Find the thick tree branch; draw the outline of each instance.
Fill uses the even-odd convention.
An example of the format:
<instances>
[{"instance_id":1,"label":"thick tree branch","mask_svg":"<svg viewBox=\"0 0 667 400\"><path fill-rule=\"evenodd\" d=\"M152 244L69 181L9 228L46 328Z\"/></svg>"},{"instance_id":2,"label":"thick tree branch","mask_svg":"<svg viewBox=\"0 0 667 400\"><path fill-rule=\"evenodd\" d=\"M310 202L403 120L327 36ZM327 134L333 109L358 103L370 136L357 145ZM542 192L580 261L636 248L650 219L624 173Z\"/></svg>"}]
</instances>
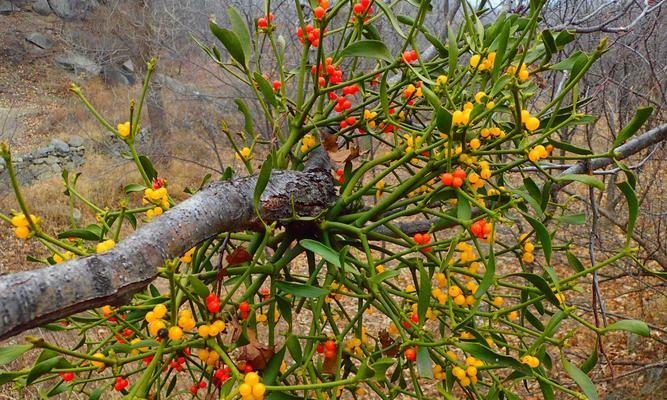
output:
<instances>
[{"instance_id":1,"label":"thick tree branch","mask_svg":"<svg viewBox=\"0 0 667 400\"><path fill-rule=\"evenodd\" d=\"M77 259L61 264L36 270L21 272L0 277L0 339L4 339L26 330L94 307L126 301L129 296L145 288L158 275L158 269L165 261L179 256L198 243L219 233L264 229L253 207L253 196L257 175L228 182L216 182L139 229L105 253ZM313 217L321 214L336 199L327 159L316 153L306 172L274 171L260 201L260 213L265 223L288 221L299 216Z\"/></svg>"}]
</instances>

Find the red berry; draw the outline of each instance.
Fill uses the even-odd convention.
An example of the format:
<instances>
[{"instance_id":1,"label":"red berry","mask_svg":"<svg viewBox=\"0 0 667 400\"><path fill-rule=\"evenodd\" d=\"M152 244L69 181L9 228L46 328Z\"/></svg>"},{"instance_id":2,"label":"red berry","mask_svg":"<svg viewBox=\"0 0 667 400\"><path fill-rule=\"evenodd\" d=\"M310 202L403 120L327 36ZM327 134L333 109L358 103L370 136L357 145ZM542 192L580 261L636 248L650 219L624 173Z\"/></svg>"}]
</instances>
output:
<instances>
[{"instance_id":1,"label":"red berry","mask_svg":"<svg viewBox=\"0 0 667 400\"><path fill-rule=\"evenodd\" d=\"M411 328L411 324L406 320L403 321L403 326L407 329Z\"/></svg>"},{"instance_id":2,"label":"red berry","mask_svg":"<svg viewBox=\"0 0 667 400\"><path fill-rule=\"evenodd\" d=\"M443 185L448 186L452 186L453 176L451 173L443 173L440 177L440 179Z\"/></svg>"},{"instance_id":3,"label":"red berry","mask_svg":"<svg viewBox=\"0 0 667 400\"><path fill-rule=\"evenodd\" d=\"M239 310L242 312L249 312L250 310L250 306L248 302L243 302L239 304Z\"/></svg>"},{"instance_id":4,"label":"red berry","mask_svg":"<svg viewBox=\"0 0 667 400\"><path fill-rule=\"evenodd\" d=\"M268 22L265 17L260 17L257 21L257 26L262 29L264 29L268 27Z\"/></svg>"},{"instance_id":5,"label":"red berry","mask_svg":"<svg viewBox=\"0 0 667 400\"><path fill-rule=\"evenodd\" d=\"M61 374L62 379L65 381L72 381L74 378L74 373L72 372L65 372Z\"/></svg>"},{"instance_id":6,"label":"red berry","mask_svg":"<svg viewBox=\"0 0 667 400\"><path fill-rule=\"evenodd\" d=\"M281 83L279 80L274 80L272 84L274 91L278 91L281 87L282 84Z\"/></svg>"},{"instance_id":7,"label":"red berry","mask_svg":"<svg viewBox=\"0 0 667 400\"><path fill-rule=\"evenodd\" d=\"M334 341L332 340L327 340L324 345L324 346L326 350L335 351L336 349L336 345Z\"/></svg>"},{"instance_id":8,"label":"red berry","mask_svg":"<svg viewBox=\"0 0 667 400\"><path fill-rule=\"evenodd\" d=\"M339 176L343 176L344 172L343 169L338 169L336 172L337 175Z\"/></svg>"},{"instance_id":9,"label":"red berry","mask_svg":"<svg viewBox=\"0 0 667 400\"><path fill-rule=\"evenodd\" d=\"M216 301L208 302L207 304L207 308L209 312L214 314L220 311L220 304L219 300L214 300Z\"/></svg>"},{"instance_id":10,"label":"red berry","mask_svg":"<svg viewBox=\"0 0 667 400\"><path fill-rule=\"evenodd\" d=\"M466 178L466 173L463 169L459 168L458 168L453 172L454 177L457 177L463 180L464 179Z\"/></svg>"},{"instance_id":11,"label":"red berry","mask_svg":"<svg viewBox=\"0 0 667 400\"><path fill-rule=\"evenodd\" d=\"M249 313L247 312L241 312L241 319L243 320L247 320L249 316Z\"/></svg>"},{"instance_id":12,"label":"red berry","mask_svg":"<svg viewBox=\"0 0 667 400\"><path fill-rule=\"evenodd\" d=\"M410 361L416 361L416 352L414 348L407 348L404 353L407 360Z\"/></svg>"},{"instance_id":13,"label":"red berry","mask_svg":"<svg viewBox=\"0 0 667 400\"><path fill-rule=\"evenodd\" d=\"M245 373L253 372L253 368L252 364L248 363L246 363L246 364L243 370L244 370Z\"/></svg>"},{"instance_id":14,"label":"red berry","mask_svg":"<svg viewBox=\"0 0 667 400\"><path fill-rule=\"evenodd\" d=\"M424 233L423 235L423 239L422 244L426 244L430 242L431 240L430 234L428 233Z\"/></svg>"},{"instance_id":15,"label":"red berry","mask_svg":"<svg viewBox=\"0 0 667 400\"><path fill-rule=\"evenodd\" d=\"M318 344L316 348L317 353L321 354L324 353L325 349L324 350L324 345L322 344Z\"/></svg>"},{"instance_id":16,"label":"red berry","mask_svg":"<svg viewBox=\"0 0 667 400\"><path fill-rule=\"evenodd\" d=\"M361 0L360 3L364 8L368 8L370 4L370 0Z\"/></svg>"},{"instance_id":17,"label":"red berry","mask_svg":"<svg viewBox=\"0 0 667 400\"><path fill-rule=\"evenodd\" d=\"M411 321L414 323L418 323L419 321L419 317L417 313L413 313L411 316Z\"/></svg>"},{"instance_id":18,"label":"red berry","mask_svg":"<svg viewBox=\"0 0 667 400\"><path fill-rule=\"evenodd\" d=\"M354 125L356 122L356 118L353 116L351 116L347 118L346 121L348 125Z\"/></svg>"},{"instance_id":19,"label":"red berry","mask_svg":"<svg viewBox=\"0 0 667 400\"><path fill-rule=\"evenodd\" d=\"M194 384L190 387L190 391L192 394L196 394L197 393L199 388L198 388L196 384L195 386Z\"/></svg>"},{"instance_id":20,"label":"red berry","mask_svg":"<svg viewBox=\"0 0 667 400\"><path fill-rule=\"evenodd\" d=\"M200 381L198 386L200 387L198 388L202 388L202 389L206 387L207 385L205 381Z\"/></svg>"},{"instance_id":21,"label":"red berry","mask_svg":"<svg viewBox=\"0 0 667 400\"><path fill-rule=\"evenodd\" d=\"M452 183L452 187L456 188L460 188L461 187L463 183L463 179L462 179L458 177L454 177Z\"/></svg>"},{"instance_id":22,"label":"red berry","mask_svg":"<svg viewBox=\"0 0 667 400\"><path fill-rule=\"evenodd\" d=\"M314 9L314 15L316 19L321 19L323 18L325 14L325 9L320 6L319 6Z\"/></svg>"},{"instance_id":23,"label":"red berry","mask_svg":"<svg viewBox=\"0 0 667 400\"><path fill-rule=\"evenodd\" d=\"M363 5L360 3L355 3L353 7L353 12L358 15L363 13L364 9Z\"/></svg>"},{"instance_id":24,"label":"red berry","mask_svg":"<svg viewBox=\"0 0 667 400\"><path fill-rule=\"evenodd\" d=\"M414 233L413 240L418 244L422 244L423 239L423 235L420 233L416 233L415 235Z\"/></svg>"}]
</instances>

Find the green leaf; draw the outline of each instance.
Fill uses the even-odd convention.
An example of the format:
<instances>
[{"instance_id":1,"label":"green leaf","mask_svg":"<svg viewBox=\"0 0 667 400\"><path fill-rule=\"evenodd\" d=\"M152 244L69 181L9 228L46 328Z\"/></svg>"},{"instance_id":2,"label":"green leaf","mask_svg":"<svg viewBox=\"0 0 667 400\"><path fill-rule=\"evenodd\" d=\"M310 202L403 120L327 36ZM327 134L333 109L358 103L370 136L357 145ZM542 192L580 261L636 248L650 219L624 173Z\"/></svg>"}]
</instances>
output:
<instances>
[{"instance_id":1,"label":"green leaf","mask_svg":"<svg viewBox=\"0 0 667 400\"><path fill-rule=\"evenodd\" d=\"M451 132L452 120L452 114L448 111L441 107L435 109L436 117L436 123L437 127L440 132L448 134Z\"/></svg>"},{"instance_id":2,"label":"green leaf","mask_svg":"<svg viewBox=\"0 0 667 400\"><path fill-rule=\"evenodd\" d=\"M297 297L315 298L324 296L329 294L329 291L320 287L317 287L306 284L299 284L291 282L283 281L276 281L275 283L277 288L285 292L293 295Z\"/></svg>"},{"instance_id":3,"label":"green leaf","mask_svg":"<svg viewBox=\"0 0 667 400\"><path fill-rule=\"evenodd\" d=\"M598 395L595 386L592 382L590 378L582 371L578 368L566 360L564 356L561 357L562 363L565 370L568 374L577 384L582 390L588 399L593 400L598 400Z\"/></svg>"},{"instance_id":4,"label":"green leaf","mask_svg":"<svg viewBox=\"0 0 667 400\"><path fill-rule=\"evenodd\" d=\"M494 66L492 72L492 82L496 80L500 71L507 48L508 44L511 24L511 20L507 20L503 25L502 30L496 38L492 44L491 49L496 51L496 57L494 62Z\"/></svg>"},{"instance_id":5,"label":"green leaf","mask_svg":"<svg viewBox=\"0 0 667 400\"><path fill-rule=\"evenodd\" d=\"M483 278L478 288L474 294L474 298L478 299L482 297L493 283L495 278L495 257L494 253L493 246L489 246L489 253L485 265L485 270Z\"/></svg>"},{"instance_id":6,"label":"green leaf","mask_svg":"<svg viewBox=\"0 0 667 400\"><path fill-rule=\"evenodd\" d=\"M232 30L236 35L242 47L244 54L249 58L251 54L251 38L250 33L244 19L243 19L239 13L233 6L229 6L227 9L228 16L230 21Z\"/></svg>"},{"instance_id":7,"label":"green leaf","mask_svg":"<svg viewBox=\"0 0 667 400\"><path fill-rule=\"evenodd\" d=\"M420 377L425 378L433 378L432 363L427 347L420 346L417 350L417 361L416 359L417 369Z\"/></svg>"},{"instance_id":8,"label":"green leaf","mask_svg":"<svg viewBox=\"0 0 667 400\"><path fill-rule=\"evenodd\" d=\"M301 364L303 356L302 352L298 338L294 334L290 334L286 341L286 346L290 354L297 364Z\"/></svg>"},{"instance_id":9,"label":"green leaf","mask_svg":"<svg viewBox=\"0 0 667 400\"><path fill-rule=\"evenodd\" d=\"M253 121L252 116L248 107L244 100L238 98L233 101L236 103L238 109L244 116L244 130L252 137L255 135L253 125Z\"/></svg>"},{"instance_id":10,"label":"green leaf","mask_svg":"<svg viewBox=\"0 0 667 400\"><path fill-rule=\"evenodd\" d=\"M149 158L143 155L140 155L139 158L140 163L145 172L148 178L151 182L156 178L158 177L158 174Z\"/></svg>"},{"instance_id":11,"label":"green leaf","mask_svg":"<svg viewBox=\"0 0 667 400\"><path fill-rule=\"evenodd\" d=\"M577 213L579 214L568 215L564 215L556 217L557 220L564 223L572 225L584 225L586 222L586 215L582 213Z\"/></svg>"},{"instance_id":12,"label":"green leaf","mask_svg":"<svg viewBox=\"0 0 667 400\"><path fill-rule=\"evenodd\" d=\"M17 378L24 375L26 373L22 371L11 371L9 372L4 372L0 373L0 386L12 381Z\"/></svg>"},{"instance_id":13,"label":"green leaf","mask_svg":"<svg viewBox=\"0 0 667 400\"><path fill-rule=\"evenodd\" d=\"M596 178L590 175L580 174L564 174L566 175L559 176L558 179L559 182L570 181L577 181L600 190L604 190L605 186L603 182Z\"/></svg>"},{"instance_id":14,"label":"green leaf","mask_svg":"<svg viewBox=\"0 0 667 400\"><path fill-rule=\"evenodd\" d=\"M620 330L628 331L636 334L642 336L647 337L651 334L648 326L645 322L637 320L622 320L611 324L605 327L602 331L605 332Z\"/></svg>"},{"instance_id":15,"label":"green leaf","mask_svg":"<svg viewBox=\"0 0 667 400\"><path fill-rule=\"evenodd\" d=\"M340 53L340 57L361 57L385 60L385 61L390 62L393 60L390 52L382 41L372 40L360 40L352 43L343 49Z\"/></svg>"},{"instance_id":16,"label":"green leaf","mask_svg":"<svg viewBox=\"0 0 667 400\"><path fill-rule=\"evenodd\" d=\"M36 364L30 371L27 376L26 381L26 385L30 385L36 379L46 374L56 367L62 359L59 356L54 358L50 358L46 360Z\"/></svg>"},{"instance_id":17,"label":"green leaf","mask_svg":"<svg viewBox=\"0 0 667 400\"><path fill-rule=\"evenodd\" d=\"M469 202L465 196L459 192L457 192L457 217L459 220L466 221L470 220L472 213Z\"/></svg>"},{"instance_id":18,"label":"green leaf","mask_svg":"<svg viewBox=\"0 0 667 400\"><path fill-rule=\"evenodd\" d=\"M85 229L73 229L75 230L70 230L62 232L58 234L58 238L68 238L73 237L91 241L96 241L100 240L101 231L96 231Z\"/></svg>"},{"instance_id":19,"label":"green leaf","mask_svg":"<svg viewBox=\"0 0 667 400\"><path fill-rule=\"evenodd\" d=\"M368 279L368 281L373 283L378 284L383 281L394 277L400 275L400 271L393 269L389 270L387 270Z\"/></svg>"},{"instance_id":20,"label":"green leaf","mask_svg":"<svg viewBox=\"0 0 667 400\"><path fill-rule=\"evenodd\" d=\"M128 193L137 192L142 192L147 188L143 185L137 184L129 184L124 187L124 192L130 194Z\"/></svg>"},{"instance_id":21,"label":"green leaf","mask_svg":"<svg viewBox=\"0 0 667 400\"><path fill-rule=\"evenodd\" d=\"M622 192L626 198L628 205L628 220L626 228L626 246L629 246L631 242L635 224L637 219L638 213L638 200L634 190L630 184L626 181L619 184L617 186Z\"/></svg>"},{"instance_id":22,"label":"green leaf","mask_svg":"<svg viewBox=\"0 0 667 400\"><path fill-rule=\"evenodd\" d=\"M422 89L423 93L427 100L436 111L437 113L437 109L441 108L441 103L437 95L430 89L424 85L423 84Z\"/></svg>"},{"instance_id":23,"label":"green leaf","mask_svg":"<svg viewBox=\"0 0 667 400\"><path fill-rule=\"evenodd\" d=\"M193 289L196 294L203 298L209 295L210 292L208 287L199 279L194 275L189 275L188 278Z\"/></svg>"},{"instance_id":24,"label":"green leaf","mask_svg":"<svg viewBox=\"0 0 667 400\"><path fill-rule=\"evenodd\" d=\"M594 153L589 149L581 148L565 142L561 142L550 138L548 143L551 144L555 147L575 154L584 155L590 155Z\"/></svg>"},{"instance_id":25,"label":"green leaf","mask_svg":"<svg viewBox=\"0 0 667 400\"><path fill-rule=\"evenodd\" d=\"M431 281L430 276L428 272L419 260L418 265L420 279L420 283L418 297L418 306L417 311L419 319L420 326L424 324L426 320L426 315L429 305L431 298Z\"/></svg>"},{"instance_id":26,"label":"green leaf","mask_svg":"<svg viewBox=\"0 0 667 400\"><path fill-rule=\"evenodd\" d=\"M219 27L214 21L210 21L209 26L211 31L214 35L223 45L227 50L233 59L246 68L246 56L239 38L235 32Z\"/></svg>"},{"instance_id":27,"label":"green leaf","mask_svg":"<svg viewBox=\"0 0 667 400\"><path fill-rule=\"evenodd\" d=\"M566 254L568 261L568 262L573 268L576 272L580 272L584 270L584 267L580 260L571 252L567 250Z\"/></svg>"},{"instance_id":28,"label":"green leaf","mask_svg":"<svg viewBox=\"0 0 667 400\"><path fill-rule=\"evenodd\" d=\"M302 239L299 243L302 247L320 256L327 261L340 268L341 264L339 256L337 252L329 247L325 245L320 242L310 239Z\"/></svg>"},{"instance_id":29,"label":"green leaf","mask_svg":"<svg viewBox=\"0 0 667 400\"><path fill-rule=\"evenodd\" d=\"M555 39L555 43L558 50L562 50L564 47L575 39L575 34L571 31L564 30L559 32Z\"/></svg>"},{"instance_id":30,"label":"green leaf","mask_svg":"<svg viewBox=\"0 0 667 400\"><path fill-rule=\"evenodd\" d=\"M277 377L280 371L280 368L284 358L286 350L286 346L283 346L279 351L272 356L263 372L262 380L264 384L269 385L274 385Z\"/></svg>"},{"instance_id":31,"label":"green leaf","mask_svg":"<svg viewBox=\"0 0 667 400\"><path fill-rule=\"evenodd\" d=\"M571 55L566 59L556 64L551 66L551 70L572 70L579 64L587 60L587 56L581 51L577 51Z\"/></svg>"},{"instance_id":32,"label":"green leaf","mask_svg":"<svg viewBox=\"0 0 667 400\"><path fill-rule=\"evenodd\" d=\"M262 94L264 98L267 103L273 106L277 106L278 104L272 86L262 75L257 72L254 73L254 78L257 83Z\"/></svg>"},{"instance_id":33,"label":"green leaf","mask_svg":"<svg viewBox=\"0 0 667 400\"><path fill-rule=\"evenodd\" d=\"M371 365L371 367L375 372L374 379L378 381L382 381L386 380L386 372L389 367L395 363L394 359L384 357L386 358L381 358Z\"/></svg>"},{"instance_id":34,"label":"green leaf","mask_svg":"<svg viewBox=\"0 0 667 400\"><path fill-rule=\"evenodd\" d=\"M637 109L635 115L631 121L625 126L622 129L618 134L613 144L614 149L619 146L630 138L641 128L651 115L653 111L653 107L645 107Z\"/></svg>"},{"instance_id":35,"label":"green leaf","mask_svg":"<svg viewBox=\"0 0 667 400\"><path fill-rule=\"evenodd\" d=\"M449 77L453 77L457 66L458 56L458 45L455 34L453 30L449 24L447 28L448 32L448 47L449 57L448 61L449 67Z\"/></svg>"},{"instance_id":36,"label":"green leaf","mask_svg":"<svg viewBox=\"0 0 667 400\"><path fill-rule=\"evenodd\" d=\"M542 246L543 252L547 261L547 264L550 264L551 259L552 247L551 239L549 234L547 230L541 222L525 214L524 217L531 225L535 231L540 242Z\"/></svg>"},{"instance_id":37,"label":"green leaf","mask_svg":"<svg viewBox=\"0 0 667 400\"><path fill-rule=\"evenodd\" d=\"M391 10L389 5L382 1L378 1L373 4L377 5L386 16L392 26L399 36L400 36L404 39L408 38L407 37L404 32L403 32L397 19L393 12Z\"/></svg>"},{"instance_id":38,"label":"green leaf","mask_svg":"<svg viewBox=\"0 0 667 400\"><path fill-rule=\"evenodd\" d=\"M594 368L598 361L599 356L598 351L598 345L597 341L596 341L594 350L589 357L585 360L580 369L585 373L589 372Z\"/></svg>"},{"instance_id":39,"label":"green leaf","mask_svg":"<svg viewBox=\"0 0 667 400\"><path fill-rule=\"evenodd\" d=\"M491 364L514 368L520 370L524 370L525 366L518 361L511 357L496 353L487 347L478 343L470 342L461 342L455 345L465 352L468 353L477 358Z\"/></svg>"},{"instance_id":40,"label":"green leaf","mask_svg":"<svg viewBox=\"0 0 667 400\"><path fill-rule=\"evenodd\" d=\"M0 348L0 365L4 365L13 361L29 350L31 350L34 346L31 344L26 344L24 345L17 345L5 347Z\"/></svg>"},{"instance_id":41,"label":"green leaf","mask_svg":"<svg viewBox=\"0 0 667 400\"><path fill-rule=\"evenodd\" d=\"M519 276L527 280L543 294L545 298L555 305L560 307L560 302L551 289L549 285L545 279L538 275L529 273L515 273L507 276Z\"/></svg>"},{"instance_id":42,"label":"green leaf","mask_svg":"<svg viewBox=\"0 0 667 400\"><path fill-rule=\"evenodd\" d=\"M544 47L546 51L546 55L542 61L542 65L548 63L551 58L553 54L557 52L557 47L554 38L552 34L549 30L544 30L542 33L542 40L544 44Z\"/></svg>"},{"instance_id":43,"label":"green leaf","mask_svg":"<svg viewBox=\"0 0 667 400\"><path fill-rule=\"evenodd\" d=\"M271 171L273 167L273 163L271 155L269 155L262 165L260 172L258 176L256 185L254 191L253 200L253 204L255 211L260 215L259 203L262 194L266 188L268 184L271 175Z\"/></svg>"}]
</instances>

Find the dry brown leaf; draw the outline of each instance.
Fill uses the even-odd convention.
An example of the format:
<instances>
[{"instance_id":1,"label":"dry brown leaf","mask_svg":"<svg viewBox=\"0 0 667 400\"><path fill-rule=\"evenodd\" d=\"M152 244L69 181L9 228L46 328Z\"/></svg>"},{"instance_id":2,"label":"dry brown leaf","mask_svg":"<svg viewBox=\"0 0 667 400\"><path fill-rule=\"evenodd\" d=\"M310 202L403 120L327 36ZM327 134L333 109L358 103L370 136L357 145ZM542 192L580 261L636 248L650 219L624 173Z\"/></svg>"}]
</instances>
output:
<instances>
[{"instance_id":1,"label":"dry brown leaf","mask_svg":"<svg viewBox=\"0 0 667 400\"><path fill-rule=\"evenodd\" d=\"M324 139L322 142L322 144L326 151L330 153L334 153L338 151L338 147L337 142L338 136L335 134L324 134Z\"/></svg>"}]
</instances>

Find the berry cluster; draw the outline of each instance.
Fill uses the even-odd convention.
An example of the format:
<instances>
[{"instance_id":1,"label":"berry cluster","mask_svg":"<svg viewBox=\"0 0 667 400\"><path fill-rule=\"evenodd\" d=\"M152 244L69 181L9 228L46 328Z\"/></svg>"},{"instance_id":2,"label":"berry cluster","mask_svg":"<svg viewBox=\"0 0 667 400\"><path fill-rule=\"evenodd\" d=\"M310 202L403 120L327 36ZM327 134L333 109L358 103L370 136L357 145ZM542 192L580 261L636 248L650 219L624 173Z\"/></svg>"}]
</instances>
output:
<instances>
[{"instance_id":1,"label":"berry cluster","mask_svg":"<svg viewBox=\"0 0 667 400\"><path fill-rule=\"evenodd\" d=\"M119 391L119 392L126 388L129 384L128 380L120 376L116 378L116 381L114 385L114 390Z\"/></svg>"},{"instance_id":2,"label":"berry cluster","mask_svg":"<svg viewBox=\"0 0 667 400\"><path fill-rule=\"evenodd\" d=\"M470 101L464 104L463 110L457 110L452 113L452 124L459 126L463 126L468 124L472 110L474 106Z\"/></svg>"},{"instance_id":3,"label":"berry cluster","mask_svg":"<svg viewBox=\"0 0 667 400\"><path fill-rule=\"evenodd\" d=\"M116 243L113 239L109 239L104 241L97 244L96 247L96 253L100 254L114 247Z\"/></svg>"},{"instance_id":4,"label":"berry cluster","mask_svg":"<svg viewBox=\"0 0 667 400\"><path fill-rule=\"evenodd\" d=\"M471 230L474 235L478 238L483 239L488 239L492 232L492 224L488 223L485 219L481 219L474 222L471 226Z\"/></svg>"},{"instance_id":5,"label":"berry cluster","mask_svg":"<svg viewBox=\"0 0 667 400\"><path fill-rule=\"evenodd\" d=\"M186 331L190 331L196 326L196 322L193 317L191 310L183 310L179 312L179 317L177 323L179 327Z\"/></svg>"},{"instance_id":6,"label":"berry cluster","mask_svg":"<svg viewBox=\"0 0 667 400\"><path fill-rule=\"evenodd\" d=\"M533 356L529 355L524 355L521 359L521 363L527 365L532 368L537 368L540 364L540 363L539 359Z\"/></svg>"},{"instance_id":7,"label":"berry cluster","mask_svg":"<svg viewBox=\"0 0 667 400\"><path fill-rule=\"evenodd\" d=\"M476 68L480 71L485 71L493 69L494 64L495 60L496 54L495 52L490 52L487 57L481 58L481 55L477 54L471 56L470 61L470 65L472 68ZM480 62L481 59L481 64Z\"/></svg>"},{"instance_id":8,"label":"berry cluster","mask_svg":"<svg viewBox=\"0 0 667 400\"><path fill-rule=\"evenodd\" d=\"M523 243L522 248L523 252L522 257L522 261L526 263L530 263L534 262L535 258L533 252L535 247L531 240L527 238L527 234L523 234L519 237L519 241Z\"/></svg>"},{"instance_id":9,"label":"berry cluster","mask_svg":"<svg viewBox=\"0 0 667 400\"><path fill-rule=\"evenodd\" d=\"M270 26L274 19L274 15L273 14L269 12L266 16L258 18L257 23L258 28L262 30L268 30L269 26Z\"/></svg>"},{"instance_id":10,"label":"berry cluster","mask_svg":"<svg viewBox=\"0 0 667 400\"><path fill-rule=\"evenodd\" d=\"M212 324L208 325L203 325L199 326L197 332L200 336L205 338L208 337L214 337L224 331L226 327L225 323L221 320L215 320Z\"/></svg>"},{"instance_id":11,"label":"berry cluster","mask_svg":"<svg viewBox=\"0 0 667 400\"><path fill-rule=\"evenodd\" d=\"M318 47L320 39L322 33L319 28L314 28L311 24L307 24L305 28L306 35L304 40L304 32L302 28L298 26L296 34L302 44L305 44L305 39L307 39L310 44L314 47Z\"/></svg>"},{"instance_id":12,"label":"berry cluster","mask_svg":"<svg viewBox=\"0 0 667 400\"><path fill-rule=\"evenodd\" d=\"M250 305L247 301L243 301L245 302L240 303L238 307L240 314L242 320L247 320L249 316L250 309L251 309Z\"/></svg>"},{"instance_id":13,"label":"berry cluster","mask_svg":"<svg viewBox=\"0 0 667 400\"><path fill-rule=\"evenodd\" d=\"M528 131L532 132L539 128L540 122L541 121L537 118L532 116L531 115L529 111L525 109L521 111L521 122L525 127Z\"/></svg>"},{"instance_id":14,"label":"berry cluster","mask_svg":"<svg viewBox=\"0 0 667 400\"><path fill-rule=\"evenodd\" d=\"M305 154L317 145L317 142L314 136L310 134L305 134L301 141L302 143L300 149L301 153Z\"/></svg>"},{"instance_id":15,"label":"berry cluster","mask_svg":"<svg viewBox=\"0 0 667 400\"><path fill-rule=\"evenodd\" d=\"M529 77L529 72L525 63L522 63L519 69L518 70L518 78L520 81L524 81L528 79ZM507 68L507 73L511 75L517 74L517 67L512 65Z\"/></svg>"},{"instance_id":16,"label":"berry cluster","mask_svg":"<svg viewBox=\"0 0 667 400\"><path fill-rule=\"evenodd\" d=\"M418 60L418 55L416 50L407 50L403 52L402 57L402 61L409 64L414 62Z\"/></svg>"},{"instance_id":17,"label":"berry cluster","mask_svg":"<svg viewBox=\"0 0 667 400\"><path fill-rule=\"evenodd\" d=\"M215 350L211 349L203 348L204 349L200 349L197 355L198 358L205 363L210 366L215 366L219 363L220 355Z\"/></svg>"},{"instance_id":18,"label":"berry cluster","mask_svg":"<svg viewBox=\"0 0 667 400\"><path fill-rule=\"evenodd\" d=\"M201 381L197 384L193 384L190 388L190 392L193 394L195 394L197 393L199 389L203 389L206 388L207 385L205 381Z\"/></svg>"},{"instance_id":19,"label":"berry cluster","mask_svg":"<svg viewBox=\"0 0 667 400\"><path fill-rule=\"evenodd\" d=\"M15 234L18 238L23 239L28 239L30 236L30 225L27 217L23 213L19 213L12 217L11 223L15 228ZM35 225L39 224L40 220L39 218L33 215L30 215L30 219Z\"/></svg>"},{"instance_id":20,"label":"berry cluster","mask_svg":"<svg viewBox=\"0 0 667 400\"><path fill-rule=\"evenodd\" d=\"M547 158L549 156L549 152L546 147L542 145L538 145L533 148L530 151L528 155L529 160L533 162L538 162L539 160Z\"/></svg>"},{"instance_id":21,"label":"berry cluster","mask_svg":"<svg viewBox=\"0 0 667 400\"><path fill-rule=\"evenodd\" d=\"M221 306L219 297L214 294L215 293L211 293L206 297L205 302L206 300L207 309L211 314L215 314L219 312Z\"/></svg>"},{"instance_id":22,"label":"berry cluster","mask_svg":"<svg viewBox=\"0 0 667 400\"><path fill-rule=\"evenodd\" d=\"M131 125L129 121L126 122L117 124L117 130L120 136L124 138L128 137L130 134L130 125Z\"/></svg>"},{"instance_id":23,"label":"berry cluster","mask_svg":"<svg viewBox=\"0 0 667 400\"><path fill-rule=\"evenodd\" d=\"M260 382L260 378L258 374L254 372L250 372L245 375L244 379L244 383L240 384L238 389L241 396L242 400L262 400L266 391L266 386Z\"/></svg>"},{"instance_id":24,"label":"berry cluster","mask_svg":"<svg viewBox=\"0 0 667 400\"><path fill-rule=\"evenodd\" d=\"M326 359L332 359L336 357L337 353L337 348L336 344L334 340L329 339L323 344L321 344L321 343L317 345L316 350L319 354L323 354Z\"/></svg>"},{"instance_id":25,"label":"berry cluster","mask_svg":"<svg viewBox=\"0 0 667 400\"><path fill-rule=\"evenodd\" d=\"M413 235L413 240L419 245L424 246L431 242L431 237L429 233L417 233ZM429 252L432 248L428 246L421 249L425 252Z\"/></svg>"},{"instance_id":26,"label":"berry cluster","mask_svg":"<svg viewBox=\"0 0 667 400\"><path fill-rule=\"evenodd\" d=\"M467 175L465 171L461 168L457 168L453 173L443 173L440 177L442 184L446 186L450 186L456 189L461 187Z\"/></svg>"},{"instance_id":27,"label":"berry cluster","mask_svg":"<svg viewBox=\"0 0 667 400\"><path fill-rule=\"evenodd\" d=\"M173 357L169 364L169 367L181 373L184 369L183 365L184 365L186 361L185 357L181 356L175 357L177 356ZM167 368L166 366L165 369Z\"/></svg>"},{"instance_id":28,"label":"berry cluster","mask_svg":"<svg viewBox=\"0 0 667 400\"><path fill-rule=\"evenodd\" d=\"M481 138L497 137L501 137L501 138L505 136L505 132L500 129L500 128L496 127L492 127L490 128L485 128L481 129L480 134Z\"/></svg>"},{"instance_id":29,"label":"berry cluster","mask_svg":"<svg viewBox=\"0 0 667 400\"><path fill-rule=\"evenodd\" d=\"M461 386L468 386L472 383L477 383L477 374L478 372L477 368L484 365L482 361L471 356L466 358L466 367L465 369L459 366L458 365L452 368L452 374L458 379Z\"/></svg>"}]
</instances>

